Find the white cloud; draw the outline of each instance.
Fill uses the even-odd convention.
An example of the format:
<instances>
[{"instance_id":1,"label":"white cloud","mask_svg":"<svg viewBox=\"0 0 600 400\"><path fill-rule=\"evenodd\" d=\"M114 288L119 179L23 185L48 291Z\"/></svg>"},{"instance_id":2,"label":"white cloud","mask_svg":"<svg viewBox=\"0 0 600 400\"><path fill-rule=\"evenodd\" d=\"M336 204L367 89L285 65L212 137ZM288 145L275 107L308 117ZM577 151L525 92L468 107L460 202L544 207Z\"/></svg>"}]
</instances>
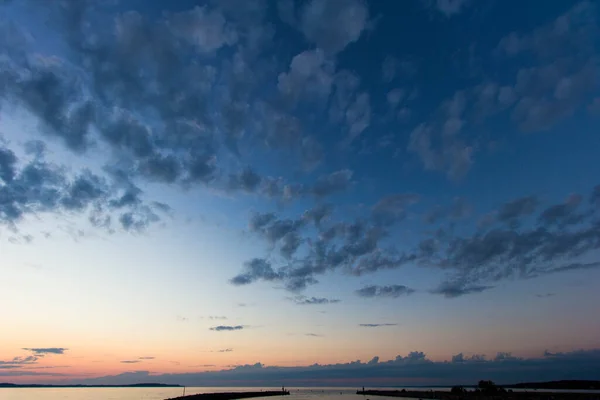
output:
<instances>
[{"instance_id":1,"label":"white cloud","mask_svg":"<svg viewBox=\"0 0 600 400\"><path fill-rule=\"evenodd\" d=\"M353 104L346 110L346 121L348 125L350 139L353 139L360 135L369 125L371 116L370 98L367 93L361 93L356 98Z\"/></svg>"},{"instance_id":2,"label":"white cloud","mask_svg":"<svg viewBox=\"0 0 600 400\"><path fill-rule=\"evenodd\" d=\"M467 4L470 0L436 0L436 6L437 10L445 15L445 16L450 17L454 15L459 14Z\"/></svg>"},{"instance_id":3,"label":"white cloud","mask_svg":"<svg viewBox=\"0 0 600 400\"><path fill-rule=\"evenodd\" d=\"M388 103L392 109L396 109L399 104L403 101L406 95L406 93L403 89L399 88L395 88L395 89L390 90L387 95L387 99Z\"/></svg>"},{"instance_id":4,"label":"white cloud","mask_svg":"<svg viewBox=\"0 0 600 400\"><path fill-rule=\"evenodd\" d=\"M219 10L210 10L204 7L196 7L189 11L177 13L171 16L169 20L169 25L175 34L195 45L201 52L212 52L226 45L231 46L237 42L238 36L234 28L227 22L222 14Z\"/></svg>"},{"instance_id":5,"label":"white cloud","mask_svg":"<svg viewBox=\"0 0 600 400\"><path fill-rule=\"evenodd\" d=\"M329 96L333 79L333 74L334 66L332 62L326 59L324 52L318 48L314 50L304 51L293 58L288 72L280 73L278 77L278 88L281 93L287 96L297 99L303 94L310 94L325 97Z\"/></svg>"},{"instance_id":6,"label":"white cloud","mask_svg":"<svg viewBox=\"0 0 600 400\"><path fill-rule=\"evenodd\" d=\"M307 39L313 42L327 53L332 54L338 53L351 43L357 41L361 35L367 24L369 14L367 6L363 0L313 0L303 8L301 15L300 27Z\"/></svg>"}]
</instances>

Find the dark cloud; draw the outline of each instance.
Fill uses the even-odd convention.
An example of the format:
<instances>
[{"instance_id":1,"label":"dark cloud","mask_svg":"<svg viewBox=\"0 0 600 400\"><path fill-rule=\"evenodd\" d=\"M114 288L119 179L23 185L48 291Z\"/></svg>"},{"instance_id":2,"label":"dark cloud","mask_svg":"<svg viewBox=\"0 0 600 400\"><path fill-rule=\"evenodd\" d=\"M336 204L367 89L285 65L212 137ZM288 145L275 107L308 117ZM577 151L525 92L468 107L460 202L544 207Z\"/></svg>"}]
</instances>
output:
<instances>
[{"instance_id":1,"label":"dark cloud","mask_svg":"<svg viewBox=\"0 0 600 400\"><path fill-rule=\"evenodd\" d=\"M120 362L120 363L131 364L139 363L142 361L138 360L123 360L121 361Z\"/></svg>"},{"instance_id":2,"label":"dark cloud","mask_svg":"<svg viewBox=\"0 0 600 400\"><path fill-rule=\"evenodd\" d=\"M344 169L325 175L319 177L310 190L311 193L317 197L326 197L347 190L350 186L353 173L349 169Z\"/></svg>"},{"instance_id":3,"label":"dark cloud","mask_svg":"<svg viewBox=\"0 0 600 400\"><path fill-rule=\"evenodd\" d=\"M372 208L373 218L380 223L386 225L405 218L406 216L406 208L410 205L417 203L420 198L417 194L409 193L404 194L398 194L386 196L379 200Z\"/></svg>"},{"instance_id":4,"label":"dark cloud","mask_svg":"<svg viewBox=\"0 0 600 400\"><path fill-rule=\"evenodd\" d=\"M232 189L237 190L243 190L247 192L254 192L258 189L260 184L261 184L262 178L249 167L247 167L241 171L239 175L231 175L229 184Z\"/></svg>"},{"instance_id":5,"label":"dark cloud","mask_svg":"<svg viewBox=\"0 0 600 400\"><path fill-rule=\"evenodd\" d=\"M337 299L320 298L314 297L299 296L297 296L289 299L298 305L314 305L333 304L338 303L341 301Z\"/></svg>"},{"instance_id":6,"label":"dark cloud","mask_svg":"<svg viewBox=\"0 0 600 400\"><path fill-rule=\"evenodd\" d=\"M377 357L365 362L359 360L346 363L289 367L267 366L260 363L237 366L227 370L212 372L152 375L146 371L130 372L106 377L74 380L70 383L97 384L126 384L147 382L149 378L166 383L174 383L190 386L202 386L215 385L230 386L234 384L248 386L267 386L275 381L284 381L293 386L331 386L341 379L349 385L360 386L379 386L383 383L390 386L407 386L426 381L433 385L473 385L484 376L498 383L511 383L525 381L542 381L568 379L596 379L594 374L600 367L600 350L590 349L561 353L546 352L542 356L526 358L522 358L503 352L490 359L480 355L468 357L460 353L445 361L432 361L422 352L414 351L405 356L400 355L393 359L384 361Z\"/></svg>"},{"instance_id":7,"label":"dark cloud","mask_svg":"<svg viewBox=\"0 0 600 400\"><path fill-rule=\"evenodd\" d=\"M37 355L52 354L65 354L63 353L69 349L66 348L23 348L23 350L31 351Z\"/></svg>"},{"instance_id":8,"label":"dark cloud","mask_svg":"<svg viewBox=\"0 0 600 400\"><path fill-rule=\"evenodd\" d=\"M536 294L535 296L539 298L546 298L555 296L555 293L545 293L543 294Z\"/></svg>"},{"instance_id":9,"label":"dark cloud","mask_svg":"<svg viewBox=\"0 0 600 400\"><path fill-rule=\"evenodd\" d=\"M384 323L376 324L370 323L366 323L364 324L359 324L360 327L374 328L381 327L397 326L399 324L393 323Z\"/></svg>"},{"instance_id":10,"label":"dark cloud","mask_svg":"<svg viewBox=\"0 0 600 400\"><path fill-rule=\"evenodd\" d=\"M32 364L36 364L40 357L43 357L43 353L24 357L15 357L9 360L0 360L0 368L7 369L21 368L24 365Z\"/></svg>"},{"instance_id":11,"label":"dark cloud","mask_svg":"<svg viewBox=\"0 0 600 400\"><path fill-rule=\"evenodd\" d=\"M96 227L113 230L112 222L113 217L119 217L125 230L142 230L161 219L152 206L144 202L141 190L130 182L125 183L112 174L107 177L96 174L88 170L83 170L76 174L69 173L66 169L46 161L43 154L39 154L32 160L22 160L21 168L15 168L16 164L11 161L14 153L0 144L0 178L4 183L0 189L0 222L15 226L26 216L35 213L51 213L55 214L72 213L87 215L90 222Z\"/></svg>"},{"instance_id":12,"label":"dark cloud","mask_svg":"<svg viewBox=\"0 0 600 400\"><path fill-rule=\"evenodd\" d=\"M230 282L235 285L244 285L252 283L259 280L272 281L281 280L281 274L273 270L271 263L264 259L255 258L245 263L245 271L231 279Z\"/></svg>"},{"instance_id":13,"label":"dark cloud","mask_svg":"<svg viewBox=\"0 0 600 400\"><path fill-rule=\"evenodd\" d=\"M475 293L479 293L493 288L493 286L473 285L469 285L463 282L444 282L437 288L432 291L432 293L443 295L447 298L454 298L469 294Z\"/></svg>"},{"instance_id":14,"label":"dark cloud","mask_svg":"<svg viewBox=\"0 0 600 400\"><path fill-rule=\"evenodd\" d=\"M443 206L437 206L435 207L424 215L424 221L431 224L439 222L444 220L448 218L454 221L459 220L468 216L472 209L466 199L458 197L454 199L451 205L445 207Z\"/></svg>"},{"instance_id":15,"label":"dark cloud","mask_svg":"<svg viewBox=\"0 0 600 400\"><path fill-rule=\"evenodd\" d=\"M233 331L240 330L244 329L244 326L240 325L234 326L230 326L218 325L220 326L211 327L210 330L217 331Z\"/></svg>"},{"instance_id":16,"label":"dark cloud","mask_svg":"<svg viewBox=\"0 0 600 400\"><path fill-rule=\"evenodd\" d=\"M417 195L400 195L382 199L370 210L368 217L350 222L342 222L332 219L333 211L327 206L320 205L304 214L301 219L279 219L274 213L254 214L249 226L272 245L285 245L284 237L292 232L294 240L293 255L281 253L287 261L282 263L275 259L258 258L247 263L244 271L231 281L235 284L247 284L258 281L282 282L285 288L292 291L300 291L318 282L317 276L335 271L357 276L388 269L395 269L410 263L439 269L448 276L429 292L450 298L483 292L496 286L496 282L506 279L527 279L547 274L596 268L596 263L582 262L580 258L600 247L600 227L593 217L595 213L596 192L594 188L588 203L579 195L571 195L562 203L544 208L536 215L541 203L535 196L518 197L503 204L491 214L488 223L479 226L473 233L456 234L452 226L427 233L413 249L407 248L402 252L384 245L388 243L390 224L380 217L387 212L390 220L402 215L404 207L418 199ZM451 206L429 219L449 218L453 224L470 213L470 208L464 199L457 198ZM393 285L383 289L373 286L360 289L358 293L364 297L391 296L398 294L410 294L412 289L393 289ZM311 221L316 231L309 228Z\"/></svg>"},{"instance_id":17,"label":"dark cloud","mask_svg":"<svg viewBox=\"0 0 600 400\"><path fill-rule=\"evenodd\" d=\"M387 286L369 285L371 286L366 286L360 289L356 290L356 294L361 297L369 298L380 297L386 297L397 298L401 296L410 295L416 291L403 285L385 285Z\"/></svg>"},{"instance_id":18,"label":"dark cloud","mask_svg":"<svg viewBox=\"0 0 600 400\"><path fill-rule=\"evenodd\" d=\"M538 199L534 196L526 196L507 202L500 207L497 213L497 221L513 224L522 217L533 214L539 203Z\"/></svg>"},{"instance_id":19,"label":"dark cloud","mask_svg":"<svg viewBox=\"0 0 600 400\"><path fill-rule=\"evenodd\" d=\"M330 204L324 203L326 204L319 204L308 210L303 214L303 217L313 223L317 227L321 227L321 222L329 217L333 210L333 206Z\"/></svg>"},{"instance_id":20,"label":"dark cloud","mask_svg":"<svg viewBox=\"0 0 600 400\"><path fill-rule=\"evenodd\" d=\"M546 226L553 226L564 227L568 225L572 225L577 224L583 221L585 217L584 215L578 212L578 207L584 198L577 194L569 196L564 203L551 206L540 213L539 218L539 222Z\"/></svg>"}]
</instances>

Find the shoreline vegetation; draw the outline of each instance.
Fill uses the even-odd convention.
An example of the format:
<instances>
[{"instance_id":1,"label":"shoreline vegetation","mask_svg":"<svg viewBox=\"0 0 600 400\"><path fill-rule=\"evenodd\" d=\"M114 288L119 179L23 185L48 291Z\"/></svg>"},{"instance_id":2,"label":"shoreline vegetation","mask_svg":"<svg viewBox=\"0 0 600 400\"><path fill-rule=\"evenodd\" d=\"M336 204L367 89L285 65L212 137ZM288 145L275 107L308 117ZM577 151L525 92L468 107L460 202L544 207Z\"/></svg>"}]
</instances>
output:
<instances>
[{"instance_id":1,"label":"shoreline vegetation","mask_svg":"<svg viewBox=\"0 0 600 400\"><path fill-rule=\"evenodd\" d=\"M500 386L489 380L482 380L475 386L453 386L450 391L432 390L367 390L363 389L355 392L359 395L364 395L411 398L445 400L466 400L470 399L487 400L507 400L511 399L524 400L600 400L600 393L578 392L568 392L568 390L578 391L583 390L600 390L600 381L561 381L530 383L524 383ZM554 393L550 390L562 390ZM538 393L536 389L544 390ZM513 388L519 390L514 392Z\"/></svg>"},{"instance_id":2,"label":"shoreline vegetation","mask_svg":"<svg viewBox=\"0 0 600 400\"><path fill-rule=\"evenodd\" d=\"M280 391L267 391L245 392L236 392L214 393L206 393L183 396L167 399L165 400L229 400L250 398L259 397L281 396L290 395L290 391L286 390Z\"/></svg>"}]
</instances>

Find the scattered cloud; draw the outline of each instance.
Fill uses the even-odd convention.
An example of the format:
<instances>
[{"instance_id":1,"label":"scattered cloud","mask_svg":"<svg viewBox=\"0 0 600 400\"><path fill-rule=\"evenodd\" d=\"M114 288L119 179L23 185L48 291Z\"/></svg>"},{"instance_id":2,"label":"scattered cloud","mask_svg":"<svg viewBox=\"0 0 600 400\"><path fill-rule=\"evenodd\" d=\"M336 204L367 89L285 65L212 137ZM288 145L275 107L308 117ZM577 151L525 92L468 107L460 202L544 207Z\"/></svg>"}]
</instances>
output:
<instances>
[{"instance_id":1,"label":"scattered cloud","mask_svg":"<svg viewBox=\"0 0 600 400\"><path fill-rule=\"evenodd\" d=\"M120 363L129 364L133 364L142 362L138 359L139 360L124 360L120 361Z\"/></svg>"},{"instance_id":2,"label":"scattered cloud","mask_svg":"<svg viewBox=\"0 0 600 400\"><path fill-rule=\"evenodd\" d=\"M233 349L231 348L225 348L227 349L221 349L216 351L220 353L233 352Z\"/></svg>"},{"instance_id":3,"label":"scattered cloud","mask_svg":"<svg viewBox=\"0 0 600 400\"><path fill-rule=\"evenodd\" d=\"M306 333L305 336L314 337L323 337L323 335L312 333Z\"/></svg>"},{"instance_id":4,"label":"scattered cloud","mask_svg":"<svg viewBox=\"0 0 600 400\"><path fill-rule=\"evenodd\" d=\"M469 285L462 282L444 282L437 288L432 291L432 293L442 295L447 298L454 298L469 294L478 293L488 290L493 288L493 286L473 285Z\"/></svg>"},{"instance_id":5,"label":"scattered cloud","mask_svg":"<svg viewBox=\"0 0 600 400\"><path fill-rule=\"evenodd\" d=\"M315 297L297 296L289 299L298 305L314 305L333 304L338 303L341 301L338 299L319 298Z\"/></svg>"},{"instance_id":6,"label":"scattered cloud","mask_svg":"<svg viewBox=\"0 0 600 400\"><path fill-rule=\"evenodd\" d=\"M546 298L555 296L555 293L544 293L542 294L536 294L535 296L539 298Z\"/></svg>"},{"instance_id":7,"label":"scattered cloud","mask_svg":"<svg viewBox=\"0 0 600 400\"><path fill-rule=\"evenodd\" d=\"M416 291L403 285L387 285L383 286L375 285L370 285L357 290L356 293L359 297L371 298L380 297L384 297L397 298L402 296L410 295Z\"/></svg>"},{"instance_id":8,"label":"scattered cloud","mask_svg":"<svg viewBox=\"0 0 600 400\"><path fill-rule=\"evenodd\" d=\"M458 14L462 12L471 1L472 0L435 0L434 2L436 10L443 14L447 17L451 17Z\"/></svg>"},{"instance_id":9,"label":"scattered cloud","mask_svg":"<svg viewBox=\"0 0 600 400\"><path fill-rule=\"evenodd\" d=\"M308 40L314 42L316 46L324 50L328 54L335 54L343 50L349 45L359 39L368 22L369 16L369 11L366 3L362 0L311 0L304 6L300 12L300 28Z\"/></svg>"},{"instance_id":10,"label":"scattered cloud","mask_svg":"<svg viewBox=\"0 0 600 400\"><path fill-rule=\"evenodd\" d=\"M32 352L39 356L39 355L52 354L63 354L69 349L65 348L23 348L23 350L31 351Z\"/></svg>"},{"instance_id":11,"label":"scattered cloud","mask_svg":"<svg viewBox=\"0 0 600 400\"><path fill-rule=\"evenodd\" d=\"M374 328L381 327L397 326L399 324L393 323L382 323L376 324L370 323L366 323L364 324L359 324L360 327Z\"/></svg>"},{"instance_id":12,"label":"scattered cloud","mask_svg":"<svg viewBox=\"0 0 600 400\"><path fill-rule=\"evenodd\" d=\"M231 326L219 325L220 326L211 327L210 330L221 332L219 331L233 331L240 330L244 329L244 326L240 325L235 326Z\"/></svg>"},{"instance_id":13,"label":"scattered cloud","mask_svg":"<svg viewBox=\"0 0 600 400\"><path fill-rule=\"evenodd\" d=\"M365 362L358 360L345 363L288 367L268 366L259 363L235 366L221 371L178 374L151 374L147 371L128 372L122 374L97 378L73 380L72 383L96 384L126 384L147 382L151 378L166 383L176 383L188 386L203 386L214 385L231 386L234 382L246 386L263 386L276 381L284 381L293 386L332 386L337 381L329 378L333 376L355 386L375 386L382 383L391 386L402 386L417 381L426 381L435 385L472 384L480 379L483 375L496 382L538 381L568 379L594 379L594 372L600 368L600 350L595 349L558 353L545 352L542 356L526 358L518 357L506 352L499 353L494 357L488 358L482 355L466 356L462 353L458 353L449 360L441 361L430 360L423 352L414 351L404 356L400 355L393 359L384 361L377 357Z\"/></svg>"}]
</instances>

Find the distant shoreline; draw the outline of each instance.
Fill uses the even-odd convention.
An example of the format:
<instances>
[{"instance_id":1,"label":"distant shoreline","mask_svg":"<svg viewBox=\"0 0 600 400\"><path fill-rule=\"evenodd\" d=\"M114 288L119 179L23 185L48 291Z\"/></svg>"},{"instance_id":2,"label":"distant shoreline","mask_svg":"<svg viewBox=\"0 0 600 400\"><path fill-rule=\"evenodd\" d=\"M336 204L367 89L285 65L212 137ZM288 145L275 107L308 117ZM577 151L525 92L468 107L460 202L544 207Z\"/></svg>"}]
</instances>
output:
<instances>
[{"instance_id":1,"label":"distant shoreline","mask_svg":"<svg viewBox=\"0 0 600 400\"><path fill-rule=\"evenodd\" d=\"M167 384L153 383L141 384L119 385L66 385L44 384L20 384L4 383L0 383L0 389L5 388L149 388L176 387L182 387L181 385Z\"/></svg>"}]
</instances>

